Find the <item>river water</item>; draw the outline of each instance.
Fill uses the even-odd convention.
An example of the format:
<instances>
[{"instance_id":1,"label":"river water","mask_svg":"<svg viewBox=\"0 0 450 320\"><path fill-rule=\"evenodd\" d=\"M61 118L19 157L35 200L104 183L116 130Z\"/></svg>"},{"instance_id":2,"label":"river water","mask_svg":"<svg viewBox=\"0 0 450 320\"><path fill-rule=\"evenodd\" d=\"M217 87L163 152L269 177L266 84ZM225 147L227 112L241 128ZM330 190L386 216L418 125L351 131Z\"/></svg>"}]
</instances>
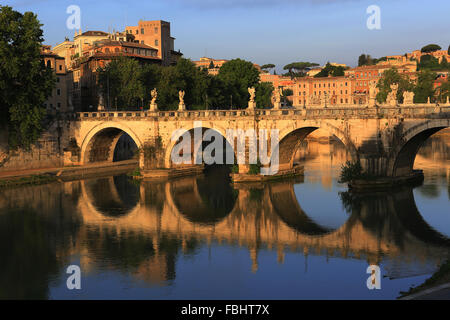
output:
<instances>
[{"instance_id":1,"label":"river water","mask_svg":"<svg viewBox=\"0 0 450 320\"><path fill-rule=\"evenodd\" d=\"M39 299L397 299L402 291L421 284L438 270L450 258L450 131L429 139L419 152L414 166L424 170L425 180L422 185L369 194L350 194L345 185L337 183L340 167L349 157L338 142L310 138L303 143L295 160L305 166L305 176L291 180L248 186L234 187L230 185L225 168L212 168L201 176L176 179L168 182L136 182L123 175L0 190L0 298ZM81 290L67 289L67 267L75 264L81 269ZM378 265L381 271L380 290L368 290L368 265Z\"/></svg>"}]
</instances>

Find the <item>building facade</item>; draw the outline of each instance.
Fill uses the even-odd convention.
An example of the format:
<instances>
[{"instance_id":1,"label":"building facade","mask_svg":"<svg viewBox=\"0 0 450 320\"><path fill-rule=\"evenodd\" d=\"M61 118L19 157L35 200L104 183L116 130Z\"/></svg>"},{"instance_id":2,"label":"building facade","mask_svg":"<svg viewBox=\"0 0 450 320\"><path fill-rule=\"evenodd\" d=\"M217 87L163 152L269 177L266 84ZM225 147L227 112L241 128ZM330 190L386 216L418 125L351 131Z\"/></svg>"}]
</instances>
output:
<instances>
[{"instance_id":1,"label":"building facade","mask_svg":"<svg viewBox=\"0 0 450 320\"><path fill-rule=\"evenodd\" d=\"M175 38L171 36L170 23L162 20L146 21L139 20L138 26L126 26L125 33L131 34L135 37L135 41L158 49L158 56L161 60L164 66L175 64L182 54L174 50L174 42Z\"/></svg>"},{"instance_id":2,"label":"building facade","mask_svg":"<svg viewBox=\"0 0 450 320\"><path fill-rule=\"evenodd\" d=\"M68 82L70 82L70 79L66 69L65 60L63 57L59 56L51 51L49 46L43 45L41 51L41 56L45 65L53 70L55 74L56 78L56 85L47 101L46 100L45 104L48 114L55 114L61 112L66 112L71 111L69 107L68 92Z\"/></svg>"}]
</instances>

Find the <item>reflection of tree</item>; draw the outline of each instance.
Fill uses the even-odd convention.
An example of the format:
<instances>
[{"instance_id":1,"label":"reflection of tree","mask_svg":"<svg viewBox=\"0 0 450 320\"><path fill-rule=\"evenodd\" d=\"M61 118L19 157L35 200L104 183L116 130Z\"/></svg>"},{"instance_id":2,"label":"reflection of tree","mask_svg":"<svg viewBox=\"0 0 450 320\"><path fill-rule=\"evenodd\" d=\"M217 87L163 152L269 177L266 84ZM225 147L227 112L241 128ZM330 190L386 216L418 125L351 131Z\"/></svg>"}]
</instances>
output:
<instances>
[{"instance_id":1,"label":"reflection of tree","mask_svg":"<svg viewBox=\"0 0 450 320\"><path fill-rule=\"evenodd\" d=\"M17 203L11 203L0 215L0 299L47 299L49 291L48 285L51 279L56 279L61 272L61 268L65 265L71 243L71 239L75 238L79 226L79 222L73 212L65 212L66 205L70 204L71 199L65 199L61 194L61 189L56 189L58 185L46 186L32 187L26 190L20 189L24 196L20 198L27 204L21 209L17 209ZM38 212L36 208L42 209ZM45 207L44 203L50 206Z\"/></svg>"},{"instance_id":2,"label":"reflection of tree","mask_svg":"<svg viewBox=\"0 0 450 320\"><path fill-rule=\"evenodd\" d=\"M126 237L116 233L116 229L103 229L94 227L87 230L85 241L91 257L93 257L98 267L109 269L117 269L123 272L127 273L146 265L148 261L157 262L163 269L153 270L151 269L146 272L155 278L159 277L165 280L175 279L175 266L178 255L182 248L184 254L188 255L194 253L199 246L199 241L195 239L187 239L184 241L177 237L164 234L158 236L152 237L149 234L137 231L127 231ZM159 276L158 272L164 273Z\"/></svg>"}]
</instances>

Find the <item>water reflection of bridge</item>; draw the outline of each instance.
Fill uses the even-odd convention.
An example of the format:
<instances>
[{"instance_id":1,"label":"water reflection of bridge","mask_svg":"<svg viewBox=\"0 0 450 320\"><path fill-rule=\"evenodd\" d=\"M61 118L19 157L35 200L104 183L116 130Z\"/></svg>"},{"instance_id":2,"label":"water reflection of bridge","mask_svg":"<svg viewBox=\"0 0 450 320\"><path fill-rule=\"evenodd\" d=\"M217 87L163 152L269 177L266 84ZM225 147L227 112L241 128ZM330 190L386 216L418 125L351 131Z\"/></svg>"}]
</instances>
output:
<instances>
[{"instance_id":1,"label":"water reflection of bridge","mask_svg":"<svg viewBox=\"0 0 450 320\"><path fill-rule=\"evenodd\" d=\"M347 221L336 230L331 230L316 223L303 211L295 196L292 183L276 183L234 190L227 185L214 183L215 179L198 177L180 179L162 183L143 182L140 186L134 186L135 196L131 195L134 189L121 187L122 193L117 189L118 181L109 178L102 184L102 188L111 188L101 193L111 195L117 202L112 207L120 207L120 202L126 204L127 209L118 215L116 210L108 210L108 205L99 204L93 185L99 180L85 181L81 182L82 195L78 204L84 223L87 227L94 226L101 232L112 232L119 237L126 237L130 232L143 233L152 239L151 243L156 254L149 263L155 264L158 255L162 235L180 239L183 250L187 250L188 243L194 241L206 241L209 245L213 242L235 244L248 247L253 264L253 271L258 269L258 252L262 247L278 251L278 260L282 263L286 249L305 254L316 254L364 259L371 263L378 263L386 256L404 261L433 262L438 265L447 257L450 241L431 228L422 218L416 207L411 188L375 195L354 197L350 194L343 194L342 198L349 215ZM129 196L136 200L135 206L129 207Z\"/></svg>"}]
</instances>

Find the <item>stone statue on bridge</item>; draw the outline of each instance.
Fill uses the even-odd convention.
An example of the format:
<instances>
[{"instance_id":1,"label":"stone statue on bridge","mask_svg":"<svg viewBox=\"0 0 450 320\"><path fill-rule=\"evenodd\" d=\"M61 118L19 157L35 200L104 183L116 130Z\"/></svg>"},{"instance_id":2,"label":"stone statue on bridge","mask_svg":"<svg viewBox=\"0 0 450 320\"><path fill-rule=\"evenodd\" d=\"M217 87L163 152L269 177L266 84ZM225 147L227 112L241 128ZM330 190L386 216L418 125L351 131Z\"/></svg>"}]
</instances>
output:
<instances>
[{"instance_id":1,"label":"stone statue on bridge","mask_svg":"<svg viewBox=\"0 0 450 320\"><path fill-rule=\"evenodd\" d=\"M181 90L179 92L179 104L178 111L185 111L186 109L186 107L184 101L185 91Z\"/></svg>"},{"instance_id":2,"label":"stone statue on bridge","mask_svg":"<svg viewBox=\"0 0 450 320\"><path fill-rule=\"evenodd\" d=\"M250 87L249 89L248 87L248 91L250 95L250 99L249 102L255 102L255 89L254 87Z\"/></svg>"},{"instance_id":3,"label":"stone statue on bridge","mask_svg":"<svg viewBox=\"0 0 450 320\"><path fill-rule=\"evenodd\" d=\"M369 84L369 106L371 107L375 107L376 105L376 97L378 93L377 84L377 82L375 81L370 81Z\"/></svg>"},{"instance_id":4,"label":"stone statue on bridge","mask_svg":"<svg viewBox=\"0 0 450 320\"><path fill-rule=\"evenodd\" d=\"M403 105L411 105L415 102L413 102L414 98L414 92L408 91L404 91L403 94Z\"/></svg>"},{"instance_id":5,"label":"stone statue on bridge","mask_svg":"<svg viewBox=\"0 0 450 320\"><path fill-rule=\"evenodd\" d=\"M275 88L273 93L274 99L274 109L280 109L281 105L282 88Z\"/></svg>"},{"instance_id":6,"label":"stone statue on bridge","mask_svg":"<svg viewBox=\"0 0 450 320\"><path fill-rule=\"evenodd\" d=\"M255 89L254 87L250 87L249 89L248 87L248 91L250 95L250 98L248 104L248 109L252 110L256 108L255 97Z\"/></svg>"},{"instance_id":7,"label":"stone statue on bridge","mask_svg":"<svg viewBox=\"0 0 450 320\"><path fill-rule=\"evenodd\" d=\"M396 82L395 84L391 84L390 87L391 91L388 94L387 99L386 101L388 105L393 106L397 106L398 101L397 100L398 85Z\"/></svg>"},{"instance_id":8,"label":"stone statue on bridge","mask_svg":"<svg viewBox=\"0 0 450 320\"><path fill-rule=\"evenodd\" d=\"M157 97L157 91L155 87L151 92L151 96L152 98L150 106L150 111L156 111L158 110L156 101Z\"/></svg>"}]
</instances>

